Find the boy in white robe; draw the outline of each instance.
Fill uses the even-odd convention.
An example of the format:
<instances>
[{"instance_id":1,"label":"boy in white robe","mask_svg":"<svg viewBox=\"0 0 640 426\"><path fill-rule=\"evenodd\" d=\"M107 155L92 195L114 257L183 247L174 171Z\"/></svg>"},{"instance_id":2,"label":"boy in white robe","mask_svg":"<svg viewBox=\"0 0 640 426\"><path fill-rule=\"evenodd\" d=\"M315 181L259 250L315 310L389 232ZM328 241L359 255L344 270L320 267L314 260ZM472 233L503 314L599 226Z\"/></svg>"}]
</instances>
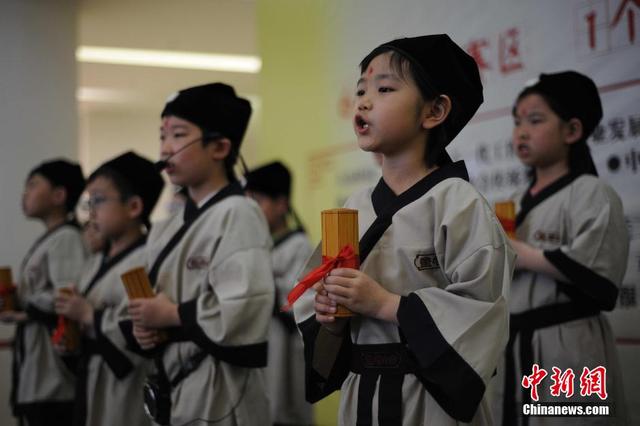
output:
<instances>
[{"instance_id":1,"label":"boy in white robe","mask_svg":"<svg viewBox=\"0 0 640 426\"><path fill-rule=\"evenodd\" d=\"M78 280L87 256L79 227L74 215L76 204L86 184L80 166L65 160L54 160L43 163L29 173L23 198L23 211L27 217L42 221L47 230L32 246L24 258L20 269L17 293L19 311L2 312L2 320L17 323L14 345L12 403L14 415L31 426L44 425L69 425L73 414L75 360L73 356L60 356L54 349L51 338L58 321L54 308L54 297L58 289L68 287Z\"/></svg>"},{"instance_id":2,"label":"boy in white robe","mask_svg":"<svg viewBox=\"0 0 640 426\"><path fill-rule=\"evenodd\" d=\"M261 208L267 220L274 243L271 254L276 292L276 301L269 331L269 345L267 375L267 383L274 425L309 425L313 423L312 406L304 399L304 368L303 345L296 328L292 312L283 312L279 309L286 303L286 296L293 286L297 277L311 253L311 247L306 233L290 203L291 185L291 173L281 162L275 161L252 170L245 176L247 181L245 188L246 193L255 200ZM289 216L295 221L293 227L288 224Z\"/></svg>"},{"instance_id":3,"label":"boy in white robe","mask_svg":"<svg viewBox=\"0 0 640 426\"><path fill-rule=\"evenodd\" d=\"M145 228L149 228L149 217L159 197L164 185L163 179L152 162L132 152L127 152L101 165L90 175L87 186L91 222L100 236L107 241L103 251L93 256L87 263L74 294L59 294L56 298L56 312L80 323L83 333L74 419L74 426L92 426L124 424L146 425L151 422L144 412L142 388L148 372L149 361L126 349L126 341L119 326L127 310L127 296L121 280L121 275L132 268L146 265L144 247L146 239Z\"/></svg>"},{"instance_id":4,"label":"boy in white robe","mask_svg":"<svg viewBox=\"0 0 640 426\"><path fill-rule=\"evenodd\" d=\"M169 99L162 112L161 143L162 162L172 183L182 187L188 197L185 206L169 219L153 227L147 242L148 272L157 294L154 298L131 300L128 308L134 325L128 329L142 349L154 350L157 374L148 388L159 390L148 394L147 407L156 412L155 422L175 424L260 425L271 423L263 373L267 356L267 333L274 302L274 288L270 257L271 240L266 222L257 204L245 196L233 170L251 112L250 102L237 96L233 88L220 82L181 90Z\"/></svg>"}]
</instances>

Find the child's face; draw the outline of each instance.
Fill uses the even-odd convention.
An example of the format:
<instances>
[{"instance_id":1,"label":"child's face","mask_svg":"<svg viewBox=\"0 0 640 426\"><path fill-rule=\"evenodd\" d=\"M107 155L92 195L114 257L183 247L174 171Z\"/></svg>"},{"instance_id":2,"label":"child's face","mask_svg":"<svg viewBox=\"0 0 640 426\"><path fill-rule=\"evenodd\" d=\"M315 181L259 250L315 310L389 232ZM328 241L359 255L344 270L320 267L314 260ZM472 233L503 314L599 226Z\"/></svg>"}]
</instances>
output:
<instances>
[{"instance_id":1,"label":"child's face","mask_svg":"<svg viewBox=\"0 0 640 426\"><path fill-rule=\"evenodd\" d=\"M28 217L37 218L41 218L45 216L53 209L59 205L54 194L56 190L48 179L39 174L35 174L26 181L22 201L22 206L24 214Z\"/></svg>"},{"instance_id":2,"label":"child's face","mask_svg":"<svg viewBox=\"0 0 640 426\"><path fill-rule=\"evenodd\" d=\"M161 150L161 159L176 154L168 160L166 171L172 184L180 186L195 186L211 172L212 162L208 153L212 148L213 142L203 146L201 139L203 135L199 127L188 121L174 116L163 117L160 130ZM184 147L184 151L176 152Z\"/></svg>"},{"instance_id":3,"label":"child's face","mask_svg":"<svg viewBox=\"0 0 640 426\"><path fill-rule=\"evenodd\" d=\"M269 226L270 230L273 231L284 221L288 210L288 205L286 197L282 196L275 199L267 195L258 192L250 191L246 191L247 195L255 200L262 210Z\"/></svg>"},{"instance_id":4,"label":"child's face","mask_svg":"<svg viewBox=\"0 0 640 426\"><path fill-rule=\"evenodd\" d=\"M423 120L427 113L427 104L423 99L418 88L413 80L409 77L402 78L391 66L389 59L390 53L384 53L374 58L359 80L357 86L355 107L353 124L360 148L364 150L389 155L402 151L409 145L418 143L424 145L426 130L423 126Z\"/></svg>"},{"instance_id":5,"label":"child's face","mask_svg":"<svg viewBox=\"0 0 640 426\"><path fill-rule=\"evenodd\" d=\"M530 94L521 99L516 106L514 118L514 125L512 142L514 150L519 159L527 166L544 168L567 160L569 147L567 140L567 134L566 124L548 105L544 98L537 94Z\"/></svg>"},{"instance_id":6,"label":"child's face","mask_svg":"<svg viewBox=\"0 0 640 426\"><path fill-rule=\"evenodd\" d=\"M89 221L84 225L83 230L83 238L86 245L91 254L97 253L103 250L105 244L105 240L94 221Z\"/></svg>"},{"instance_id":7,"label":"child's face","mask_svg":"<svg viewBox=\"0 0 640 426\"><path fill-rule=\"evenodd\" d=\"M128 202L122 200L121 194L110 179L103 176L98 176L86 187L89 195L90 220L94 225L98 233L107 239L113 239L119 237L131 224L137 218L132 213Z\"/></svg>"}]
</instances>

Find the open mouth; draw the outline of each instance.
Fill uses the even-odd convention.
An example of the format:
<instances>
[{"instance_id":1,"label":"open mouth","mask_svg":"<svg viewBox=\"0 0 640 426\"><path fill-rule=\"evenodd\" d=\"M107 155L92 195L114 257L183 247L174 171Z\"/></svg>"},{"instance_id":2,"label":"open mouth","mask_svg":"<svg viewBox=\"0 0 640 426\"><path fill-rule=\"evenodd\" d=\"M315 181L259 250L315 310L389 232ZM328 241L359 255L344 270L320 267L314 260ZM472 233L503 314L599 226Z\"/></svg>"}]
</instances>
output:
<instances>
[{"instance_id":1,"label":"open mouth","mask_svg":"<svg viewBox=\"0 0 640 426\"><path fill-rule=\"evenodd\" d=\"M369 124L362 116L358 115L356 115L354 121L357 133L362 133L366 132L369 128Z\"/></svg>"}]
</instances>

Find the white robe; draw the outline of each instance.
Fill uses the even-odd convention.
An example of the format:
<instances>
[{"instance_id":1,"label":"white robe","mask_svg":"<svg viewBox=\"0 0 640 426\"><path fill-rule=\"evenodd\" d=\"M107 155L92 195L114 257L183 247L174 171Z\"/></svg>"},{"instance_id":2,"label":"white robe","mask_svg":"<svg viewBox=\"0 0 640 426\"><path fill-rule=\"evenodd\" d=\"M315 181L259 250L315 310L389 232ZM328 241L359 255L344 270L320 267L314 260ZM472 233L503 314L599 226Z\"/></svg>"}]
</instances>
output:
<instances>
[{"instance_id":1,"label":"white robe","mask_svg":"<svg viewBox=\"0 0 640 426\"><path fill-rule=\"evenodd\" d=\"M80 283L80 289L94 308L94 327L86 333L84 340L85 347L86 377L78 378L86 380L86 395L77 395L79 405L86 402L86 426L135 425L148 425L152 423L144 412L143 394L142 390L150 365L150 361L126 349L126 339L118 324L127 315L128 299L120 277L125 272L136 267L145 266L144 238L143 238L111 259L105 260L104 254L98 254L92 257L84 271Z\"/></svg>"},{"instance_id":2,"label":"white robe","mask_svg":"<svg viewBox=\"0 0 640 426\"><path fill-rule=\"evenodd\" d=\"M304 361L302 340L297 332L292 313L288 312L280 312L280 308L287 303L287 295L296 283L296 279L311 253L311 248L306 234L301 231L295 231L275 241L272 253L272 261L276 292L275 312L270 324L267 375L267 383L269 394L271 410L274 422L279 424L302 425L309 425L313 423L312 406L304 399Z\"/></svg>"},{"instance_id":3,"label":"white robe","mask_svg":"<svg viewBox=\"0 0 640 426\"><path fill-rule=\"evenodd\" d=\"M620 370L612 330L606 318L600 311L614 309L617 299L618 288L625 272L628 255L629 240L620 199L612 188L593 175L566 176L550 185L535 196L522 194L517 198L518 208L516 238L542 250L546 258L567 278L569 282L558 282L549 276L525 270L516 271L511 289L510 308L512 314L512 328L531 327L534 322L543 321L560 323L534 329L529 339L523 339L523 331L516 333L513 342L514 379L510 385L515 391L515 404L507 404L514 407L518 422L523 422L522 411L523 393L529 394L529 390L521 386L522 376L532 374L532 363L536 363L549 373L537 389L542 403L579 403L593 405L610 405L614 417L528 417L528 425L599 425L626 424L626 415ZM580 394L580 377L584 367L591 369L599 366L606 366L608 398L603 402L595 395L583 398ZM564 371L570 367L574 374L574 394L570 399L550 395L552 367L557 367ZM503 415L505 368L502 364L495 385L495 418L499 425ZM552 313L544 312L533 319L522 320L523 316L531 313L535 309L554 309L549 307L559 308ZM578 313L569 320L560 319L570 310ZM522 347L530 359L522 358Z\"/></svg>"},{"instance_id":4,"label":"white robe","mask_svg":"<svg viewBox=\"0 0 640 426\"><path fill-rule=\"evenodd\" d=\"M399 325L362 316L352 317L345 337L331 335L315 321L313 304L314 292L309 290L294 306L296 319L305 341L305 355L307 362L307 399L315 401L337 389L341 390L339 421L341 425L365 424L378 425L453 425L466 422L478 425L491 425L490 411L485 400L485 388L491 379L508 338L507 296L515 257L489 205L469 183L464 163L460 162L441 167L397 197L382 179L375 188L362 191L349 198L345 206L359 211L360 253L362 257L369 237L364 234L373 222L380 223L397 209L389 225L359 268L391 292L402 296L397 315ZM318 266L320 255L319 248L309 262L308 267Z\"/></svg>"},{"instance_id":5,"label":"white robe","mask_svg":"<svg viewBox=\"0 0 640 426\"><path fill-rule=\"evenodd\" d=\"M215 421L217 425L262 425L271 423L263 369L266 365L268 327L274 304L274 287L270 256L271 240L266 222L260 209L256 203L244 196L239 185L231 184L198 209L201 213L188 229L180 241L170 252L157 272L155 291L164 294L177 304L182 326L169 330L170 341L162 357L164 367L170 380L176 377L194 355L204 350L211 355L205 358L194 371L172 389L171 424L180 425L187 423L197 425ZM147 242L148 267L150 268L168 243L185 222L184 212L188 218L197 210L190 199L183 209L165 222L154 224Z\"/></svg>"},{"instance_id":6,"label":"white robe","mask_svg":"<svg viewBox=\"0 0 640 426\"><path fill-rule=\"evenodd\" d=\"M53 348L51 341L51 334L56 325L57 317L54 311L54 299L57 289L77 284L86 258L86 252L79 228L67 223L45 234L34 244L22 263L17 292L20 307L27 312L29 319L26 323L18 325L15 342L14 355L14 380L18 380L17 387L14 391L18 408L36 408L38 403L65 402L72 402L74 398L75 379L73 373Z\"/></svg>"}]
</instances>

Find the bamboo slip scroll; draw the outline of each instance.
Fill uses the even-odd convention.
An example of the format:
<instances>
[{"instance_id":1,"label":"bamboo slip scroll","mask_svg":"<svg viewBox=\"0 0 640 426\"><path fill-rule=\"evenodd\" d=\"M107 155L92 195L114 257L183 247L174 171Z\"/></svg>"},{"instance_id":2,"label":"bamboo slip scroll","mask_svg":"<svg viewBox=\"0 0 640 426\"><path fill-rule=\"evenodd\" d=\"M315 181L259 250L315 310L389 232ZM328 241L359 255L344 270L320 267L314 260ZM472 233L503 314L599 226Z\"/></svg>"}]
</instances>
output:
<instances>
[{"instance_id":1,"label":"bamboo slip scroll","mask_svg":"<svg viewBox=\"0 0 640 426\"><path fill-rule=\"evenodd\" d=\"M12 272L10 267L0 267L0 297L2 300L1 311L12 311L16 309L15 298L15 287L13 284Z\"/></svg>"},{"instance_id":2,"label":"bamboo slip scroll","mask_svg":"<svg viewBox=\"0 0 640 426\"><path fill-rule=\"evenodd\" d=\"M144 267L136 267L122 274L121 279L129 299L130 300L138 298L151 298L155 296L151 283ZM158 330L158 335L161 341L167 340L167 336L166 332L162 330Z\"/></svg>"},{"instance_id":3,"label":"bamboo slip scroll","mask_svg":"<svg viewBox=\"0 0 640 426\"><path fill-rule=\"evenodd\" d=\"M341 267L359 268L359 242L358 219L358 211L353 209L339 208L321 211L322 231L322 250L323 262L329 258L335 258L346 245L351 246L356 256L350 261L344 263ZM354 313L342 306L338 305L336 310L335 317L349 317L354 316Z\"/></svg>"},{"instance_id":4,"label":"bamboo slip scroll","mask_svg":"<svg viewBox=\"0 0 640 426\"><path fill-rule=\"evenodd\" d=\"M143 267L138 267L128 271L121 275L121 278L129 299L142 298L150 298L156 296L153 290L147 274Z\"/></svg>"},{"instance_id":5,"label":"bamboo slip scroll","mask_svg":"<svg viewBox=\"0 0 640 426\"><path fill-rule=\"evenodd\" d=\"M52 340L54 343L63 345L66 353L74 353L79 350L81 341L81 335L78 323L59 314L57 326L52 336ZM66 296L73 296L75 290L71 287L58 288L59 293Z\"/></svg>"},{"instance_id":6,"label":"bamboo slip scroll","mask_svg":"<svg viewBox=\"0 0 640 426\"><path fill-rule=\"evenodd\" d=\"M515 203L512 201L505 201L501 202L495 202L495 212L496 216L499 220L503 227L508 237L514 239L516 238L516 224Z\"/></svg>"}]
</instances>

